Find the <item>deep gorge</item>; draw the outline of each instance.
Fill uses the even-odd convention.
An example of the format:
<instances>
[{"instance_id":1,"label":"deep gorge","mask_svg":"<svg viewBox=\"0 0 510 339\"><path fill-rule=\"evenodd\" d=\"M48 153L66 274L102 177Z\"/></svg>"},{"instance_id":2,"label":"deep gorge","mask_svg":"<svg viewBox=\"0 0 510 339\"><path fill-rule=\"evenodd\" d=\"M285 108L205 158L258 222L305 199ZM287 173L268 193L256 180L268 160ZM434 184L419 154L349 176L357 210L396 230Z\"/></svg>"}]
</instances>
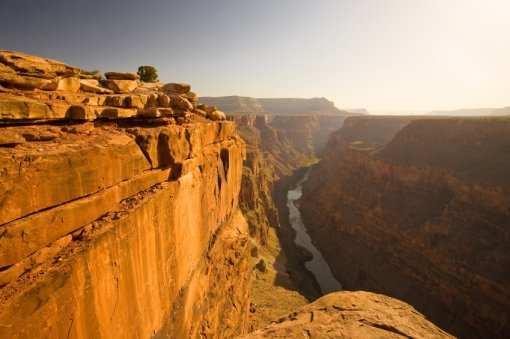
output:
<instances>
[{"instance_id":1,"label":"deep gorge","mask_svg":"<svg viewBox=\"0 0 510 339\"><path fill-rule=\"evenodd\" d=\"M508 331L509 204L507 195L509 162L505 152L510 144L508 118L474 119L363 116L339 110L327 99L260 99L240 97L200 98L185 84L144 83L132 73L115 73L114 79L104 79L84 70L57 61L9 51L0 51L0 338L31 338L35 332L42 338L216 338L331 337L392 338L396 336L425 337L500 337ZM298 211L315 248L321 252L337 284L323 289L306 266L313 254L295 243L296 232L292 224ZM302 197L291 197L302 186Z\"/></svg>"}]
</instances>

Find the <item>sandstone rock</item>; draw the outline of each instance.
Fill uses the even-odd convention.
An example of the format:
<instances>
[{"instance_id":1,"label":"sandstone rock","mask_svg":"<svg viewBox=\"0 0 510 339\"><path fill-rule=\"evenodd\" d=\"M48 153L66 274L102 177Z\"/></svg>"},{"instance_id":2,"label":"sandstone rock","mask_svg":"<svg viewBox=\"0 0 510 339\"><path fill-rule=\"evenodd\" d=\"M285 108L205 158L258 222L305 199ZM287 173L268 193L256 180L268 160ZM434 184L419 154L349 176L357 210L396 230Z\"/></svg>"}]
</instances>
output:
<instances>
[{"instance_id":1,"label":"sandstone rock","mask_svg":"<svg viewBox=\"0 0 510 339\"><path fill-rule=\"evenodd\" d=\"M28 76L24 76L18 75L14 73L0 73L0 84L9 87L27 90L39 89L50 90L55 90L57 86L56 81L40 78Z\"/></svg>"},{"instance_id":2,"label":"sandstone rock","mask_svg":"<svg viewBox=\"0 0 510 339\"><path fill-rule=\"evenodd\" d=\"M197 103L198 101L198 97L196 93L189 91L191 92L187 92L189 93L184 94L184 98L185 97L192 103Z\"/></svg>"},{"instance_id":3,"label":"sandstone rock","mask_svg":"<svg viewBox=\"0 0 510 339\"><path fill-rule=\"evenodd\" d=\"M94 79L81 79L80 82L80 89L85 92L95 93L100 94L112 94L113 92L112 90L102 87L99 85L99 81Z\"/></svg>"},{"instance_id":4,"label":"sandstone rock","mask_svg":"<svg viewBox=\"0 0 510 339\"><path fill-rule=\"evenodd\" d=\"M5 65L2 63L0 63L0 77L2 73L16 73L15 70L14 70L6 65Z\"/></svg>"},{"instance_id":5,"label":"sandstone rock","mask_svg":"<svg viewBox=\"0 0 510 339\"><path fill-rule=\"evenodd\" d=\"M157 118L162 116L161 111L156 107L147 107L149 108L145 108L138 111L137 116L137 117L150 118Z\"/></svg>"},{"instance_id":6,"label":"sandstone rock","mask_svg":"<svg viewBox=\"0 0 510 339\"><path fill-rule=\"evenodd\" d=\"M75 77L69 77L65 78L59 78L57 81L57 86L56 90L60 91L77 92L79 91L81 85L80 80L79 78Z\"/></svg>"},{"instance_id":7,"label":"sandstone rock","mask_svg":"<svg viewBox=\"0 0 510 339\"><path fill-rule=\"evenodd\" d=\"M193 105L185 98L179 95L170 95L172 109L173 108L184 110L193 110Z\"/></svg>"},{"instance_id":8,"label":"sandstone rock","mask_svg":"<svg viewBox=\"0 0 510 339\"><path fill-rule=\"evenodd\" d=\"M8 66L17 72L22 74L51 79L57 76L77 75L81 73L80 69L75 67L69 66L61 62L49 59L18 52L4 50L0 50L0 62Z\"/></svg>"},{"instance_id":9,"label":"sandstone rock","mask_svg":"<svg viewBox=\"0 0 510 339\"><path fill-rule=\"evenodd\" d=\"M251 270L247 224L237 207L241 179L243 144L235 132L234 123L199 123L182 126L173 125L163 127L143 124L135 128L142 133L132 137L123 126L138 122L120 123L95 121L90 134L74 133L75 125L61 136L58 143L30 143L11 149L0 149L0 223L3 227L0 242L0 288L0 337L5 338L44 338L126 338L133 337L189 338L208 337L232 338L245 332L249 305L249 285ZM144 153L141 134L149 136L153 153ZM162 171L149 165L148 158L162 162L167 169ZM15 129L26 130L25 125Z\"/></svg>"},{"instance_id":10,"label":"sandstone rock","mask_svg":"<svg viewBox=\"0 0 510 339\"><path fill-rule=\"evenodd\" d=\"M108 107L104 106L106 107L97 107L94 109L95 113L96 116L101 118L110 119L129 118L137 116L137 109L131 108Z\"/></svg>"},{"instance_id":11,"label":"sandstone rock","mask_svg":"<svg viewBox=\"0 0 510 339\"><path fill-rule=\"evenodd\" d=\"M4 96L0 95L0 119L46 119L53 118L53 114L47 105L35 100L24 97L18 96Z\"/></svg>"},{"instance_id":12,"label":"sandstone rock","mask_svg":"<svg viewBox=\"0 0 510 339\"><path fill-rule=\"evenodd\" d=\"M140 95L127 95L124 101L124 107L133 108L143 109L144 108L146 104Z\"/></svg>"},{"instance_id":13,"label":"sandstone rock","mask_svg":"<svg viewBox=\"0 0 510 339\"><path fill-rule=\"evenodd\" d=\"M158 97L158 102L159 106L164 107L170 107L171 101L170 97L167 95L163 94L159 94Z\"/></svg>"},{"instance_id":14,"label":"sandstone rock","mask_svg":"<svg viewBox=\"0 0 510 339\"><path fill-rule=\"evenodd\" d=\"M158 100L158 96L156 93L152 93L147 97L146 107L158 107L159 103Z\"/></svg>"},{"instance_id":15,"label":"sandstone rock","mask_svg":"<svg viewBox=\"0 0 510 339\"><path fill-rule=\"evenodd\" d=\"M0 211L0 225L38 211L96 192L139 174L149 167L148 162L138 146L130 137L111 130L98 130L94 136L78 139L74 138L60 139L56 148L40 148L27 148L15 153L0 150L0 173L6 174L0 178L0 200L2 204ZM36 161L23 161L23 159L39 159ZM77 177L88 178L85 180L77 180ZM24 127L17 127L20 131L24 132ZM4 251L0 251L0 257L4 255ZM1 268L5 263L0 263Z\"/></svg>"},{"instance_id":16,"label":"sandstone rock","mask_svg":"<svg viewBox=\"0 0 510 339\"><path fill-rule=\"evenodd\" d=\"M169 84L165 84L162 88L163 91L170 94L185 94L191 91L191 87L189 84L179 83L167 83Z\"/></svg>"},{"instance_id":17,"label":"sandstone rock","mask_svg":"<svg viewBox=\"0 0 510 339\"><path fill-rule=\"evenodd\" d=\"M138 82L134 80L113 80L109 79L104 81L105 86L110 89L117 93L127 93L131 92L137 88L138 84Z\"/></svg>"},{"instance_id":18,"label":"sandstone rock","mask_svg":"<svg viewBox=\"0 0 510 339\"><path fill-rule=\"evenodd\" d=\"M139 79L139 75L136 73L132 73L126 72L128 73L114 72L106 72L105 75L106 78L110 80L137 80Z\"/></svg>"},{"instance_id":19,"label":"sandstone rock","mask_svg":"<svg viewBox=\"0 0 510 339\"><path fill-rule=\"evenodd\" d=\"M265 338L299 338L303 337L314 338L397 338L455 338L434 325L412 307L396 299L377 294L366 292L337 292L329 294L264 328L242 337L246 339Z\"/></svg>"},{"instance_id":20,"label":"sandstone rock","mask_svg":"<svg viewBox=\"0 0 510 339\"><path fill-rule=\"evenodd\" d=\"M222 120L226 120L226 116L224 112L217 110L207 114L207 117L212 120L217 121Z\"/></svg>"},{"instance_id":21,"label":"sandstone rock","mask_svg":"<svg viewBox=\"0 0 510 339\"><path fill-rule=\"evenodd\" d=\"M0 134L0 147L11 147L25 142L26 140L20 134L10 130L2 130Z\"/></svg>"},{"instance_id":22,"label":"sandstone rock","mask_svg":"<svg viewBox=\"0 0 510 339\"><path fill-rule=\"evenodd\" d=\"M197 108L192 112L199 115L203 117L206 117L207 116L207 112L203 110Z\"/></svg>"},{"instance_id":23,"label":"sandstone rock","mask_svg":"<svg viewBox=\"0 0 510 339\"><path fill-rule=\"evenodd\" d=\"M60 135L61 134L50 131L39 131L35 132L31 131L32 132L27 132L22 134L23 138L27 141L32 142L37 141L35 142L44 141L50 141L55 139L59 137Z\"/></svg>"},{"instance_id":24,"label":"sandstone rock","mask_svg":"<svg viewBox=\"0 0 510 339\"><path fill-rule=\"evenodd\" d=\"M96 118L96 116L89 107L90 106L84 105L71 105L66 112L66 118L73 120L92 120Z\"/></svg>"}]
</instances>

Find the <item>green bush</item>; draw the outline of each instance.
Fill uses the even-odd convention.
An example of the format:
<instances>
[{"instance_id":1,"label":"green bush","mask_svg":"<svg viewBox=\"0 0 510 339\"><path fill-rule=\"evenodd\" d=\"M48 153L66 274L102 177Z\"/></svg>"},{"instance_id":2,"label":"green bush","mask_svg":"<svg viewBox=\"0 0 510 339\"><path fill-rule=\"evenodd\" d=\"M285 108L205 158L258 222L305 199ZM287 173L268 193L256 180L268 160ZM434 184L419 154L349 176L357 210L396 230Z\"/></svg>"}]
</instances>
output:
<instances>
[{"instance_id":1,"label":"green bush","mask_svg":"<svg viewBox=\"0 0 510 339\"><path fill-rule=\"evenodd\" d=\"M156 82L158 79L157 69L155 67L151 66L141 66L138 68L138 72L137 72L140 77L141 81L146 82Z\"/></svg>"}]
</instances>

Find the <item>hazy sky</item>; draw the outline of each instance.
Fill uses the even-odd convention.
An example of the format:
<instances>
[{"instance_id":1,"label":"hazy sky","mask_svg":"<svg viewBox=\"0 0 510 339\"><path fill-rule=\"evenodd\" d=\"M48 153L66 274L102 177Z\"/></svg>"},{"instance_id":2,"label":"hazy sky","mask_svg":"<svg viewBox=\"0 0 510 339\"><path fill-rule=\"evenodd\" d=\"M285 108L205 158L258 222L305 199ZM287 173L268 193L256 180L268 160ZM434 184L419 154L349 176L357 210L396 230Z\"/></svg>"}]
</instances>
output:
<instances>
[{"instance_id":1,"label":"hazy sky","mask_svg":"<svg viewBox=\"0 0 510 339\"><path fill-rule=\"evenodd\" d=\"M90 69L109 70L136 70L140 64L151 64L158 68L161 79L166 82L188 81L200 95L216 96L233 94L258 97L312 97L323 96L335 101L338 107L365 107L371 110L390 110L395 111L506 106L510 105L510 0L256 0L184 0L180 1L148 0L0 0L0 21L3 27L0 37L0 48L23 51L62 60L68 63Z\"/></svg>"}]
</instances>

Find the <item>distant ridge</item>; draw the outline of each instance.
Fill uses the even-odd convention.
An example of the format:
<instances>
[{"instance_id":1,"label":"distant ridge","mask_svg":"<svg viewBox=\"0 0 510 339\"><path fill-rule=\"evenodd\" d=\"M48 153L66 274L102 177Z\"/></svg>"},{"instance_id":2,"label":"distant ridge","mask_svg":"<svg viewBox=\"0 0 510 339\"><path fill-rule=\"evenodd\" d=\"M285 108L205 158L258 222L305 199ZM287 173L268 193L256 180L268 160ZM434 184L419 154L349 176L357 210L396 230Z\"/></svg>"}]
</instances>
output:
<instances>
[{"instance_id":1,"label":"distant ridge","mask_svg":"<svg viewBox=\"0 0 510 339\"><path fill-rule=\"evenodd\" d=\"M506 107L500 108L483 108L465 109L449 110L445 110L433 111L426 114L431 115L454 116L501 116L510 115L510 106Z\"/></svg>"},{"instance_id":2,"label":"distant ridge","mask_svg":"<svg viewBox=\"0 0 510 339\"><path fill-rule=\"evenodd\" d=\"M311 114L334 115L339 115L343 116L350 115L358 115L359 113L352 112L338 109L333 102L323 98L257 98L237 96L225 96L223 97L201 97L200 101L208 105L217 106L223 111L231 114L260 113L276 115L307 115Z\"/></svg>"}]
</instances>

